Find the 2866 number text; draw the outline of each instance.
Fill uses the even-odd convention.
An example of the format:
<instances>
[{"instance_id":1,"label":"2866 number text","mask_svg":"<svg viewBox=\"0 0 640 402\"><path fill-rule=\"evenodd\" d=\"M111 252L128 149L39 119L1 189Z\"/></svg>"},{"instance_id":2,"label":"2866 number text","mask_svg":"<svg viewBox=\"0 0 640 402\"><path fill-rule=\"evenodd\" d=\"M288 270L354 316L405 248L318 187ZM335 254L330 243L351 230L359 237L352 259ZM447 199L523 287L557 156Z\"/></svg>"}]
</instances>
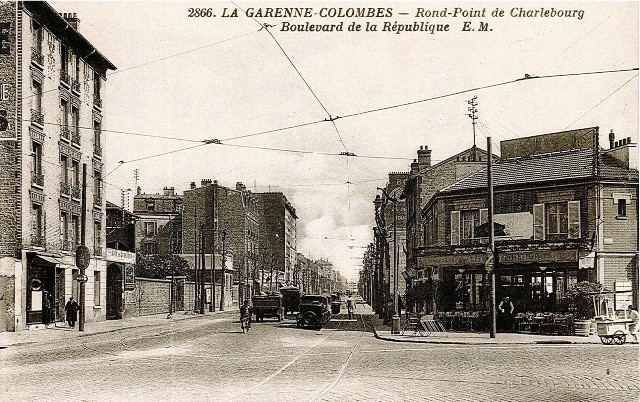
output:
<instances>
[{"instance_id":1,"label":"2866 number text","mask_svg":"<svg viewBox=\"0 0 640 402\"><path fill-rule=\"evenodd\" d=\"M188 17L192 18L193 17L213 17L213 13L212 8L189 8L188 11Z\"/></svg>"}]
</instances>

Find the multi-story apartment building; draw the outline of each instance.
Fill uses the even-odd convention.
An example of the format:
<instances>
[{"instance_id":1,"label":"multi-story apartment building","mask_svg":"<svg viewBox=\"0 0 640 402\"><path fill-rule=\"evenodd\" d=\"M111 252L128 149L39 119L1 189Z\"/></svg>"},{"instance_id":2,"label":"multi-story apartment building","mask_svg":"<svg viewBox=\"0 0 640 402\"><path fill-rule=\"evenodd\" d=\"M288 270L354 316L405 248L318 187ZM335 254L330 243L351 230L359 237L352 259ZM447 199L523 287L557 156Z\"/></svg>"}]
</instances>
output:
<instances>
[{"instance_id":1,"label":"multi-story apartment building","mask_svg":"<svg viewBox=\"0 0 640 402\"><path fill-rule=\"evenodd\" d=\"M295 209L288 201L285 195L280 192L269 192L265 193L255 193L258 202L260 221L260 237L261 247L270 252L274 259L275 267L278 273L276 278L272 279L277 283L276 288L285 285L292 285L294 280L294 270L296 262L297 236L297 217Z\"/></svg>"},{"instance_id":2,"label":"multi-story apartment building","mask_svg":"<svg viewBox=\"0 0 640 402\"><path fill-rule=\"evenodd\" d=\"M144 254L156 254L165 255L182 253L182 219L183 201L182 196L176 194L174 187L164 188L162 194L143 194L138 186L134 201L133 213L137 216L135 235L136 250Z\"/></svg>"},{"instance_id":3,"label":"multi-story apartment building","mask_svg":"<svg viewBox=\"0 0 640 402\"><path fill-rule=\"evenodd\" d=\"M216 269L224 247L225 255L227 259L225 279L225 302L232 302L232 281L237 280L238 291L237 300L242 300L253 293L259 267L258 243L261 229L258 223L258 205L256 196L239 181L234 189L220 185L217 181L202 180L199 189L193 181L190 190L184 191L183 228L183 254L193 254L196 249L201 251L200 244L204 232L204 254L208 255L214 252L220 256L216 258ZM231 259L227 256L233 256L234 271L229 263ZM216 282L223 275L216 273ZM205 273L205 279L209 280Z\"/></svg>"},{"instance_id":4,"label":"multi-story apartment building","mask_svg":"<svg viewBox=\"0 0 640 402\"><path fill-rule=\"evenodd\" d=\"M105 264L103 258L105 246L105 204L103 183L105 156L102 130L104 122L102 91L107 71L116 67L79 33L79 20L75 14L60 14L45 2L20 2L6 2L0 9L0 76L2 80L0 95L0 233L0 281L5 289L11 289L0 302L0 330L20 330L31 326L64 319L64 302L71 296L78 296L77 270L74 264L74 251L81 241L81 188L83 172L86 168L87 185L86 196L87 200L85 242L91 252L91 262L86 271L88 278L85 301L87 322L104 318Z\"/></svg>"},{"instance_id":5,"label":"multi-story apartment building","mask_svg":"<svg viewBox=\"0 0 640 402\"><path fill-rule=\"evenodd\" d=\"M580 281L599 282L615 293L615 309L625 309L628 304L638 304L638 178L636 145L631 143L630 137L615 143L612 133L610 148L605 150L599 145L599 128L595 127L505 141L501 143L501 160L493 165L494 189L494 214L496 291L497 297L511 296L518 311L552 311L559 307L565 293L570 286ZM441 284L438 310L489 310L488 283L485 268L488 232L487 195L487 175L486 168L442 189L431 198L422 212L426 246L417 250L418 270L424 271L422 276L438 279Z\"/></svg>"}]
</instances>

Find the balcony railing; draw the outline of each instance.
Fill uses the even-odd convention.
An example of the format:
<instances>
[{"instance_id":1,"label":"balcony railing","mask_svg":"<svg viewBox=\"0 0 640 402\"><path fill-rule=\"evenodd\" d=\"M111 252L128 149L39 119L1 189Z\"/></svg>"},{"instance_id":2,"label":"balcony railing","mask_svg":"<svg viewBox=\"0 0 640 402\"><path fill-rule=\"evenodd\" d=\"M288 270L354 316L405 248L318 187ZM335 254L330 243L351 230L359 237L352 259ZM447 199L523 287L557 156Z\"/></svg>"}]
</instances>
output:
<instances>
[{"instance_id":1,"label":"balcony railing","mask_svg":"<svg viewBox=\"0 0 640 402\"><path fill-rule=\"evenodd\" d=\"M45 240L44 236L37 234L31 234L30 238L30 242L31 246L40 247L44 247L45 245Z\"/></svg>"},{"instance_id":2,"label":"balcony railing","mask_svg":"<svg viewBox=\"0 0 640 402\"><path fill-rule=\"evenodd\" d=\"M69 86L71 82L71 78L67 71L63 70L61 70L60 73L60 80L61 82L66 84Z\"/></svg>"},{"instance_id":3,"label":"balcony railing","mask_svg":"<svg viewBox=\"0 0 640 402\"><path fill-rule=\"evenodd\" d=\"M102 108L102 100L100 96L94 94L93 100L93 104L99 108Z\"/></svg>"},{"instance_id":4,"label":"balcony railing","mask_svg":"<svg viewBox=\"0 0 640 402\"><path fill-rule=\"evenodd\" d=\"M100 195L94 195L94 205L99 206L103 205L102 204L102 196Z\"/></svg>"},{"instance_id":5,"label":"balcony railing","mask_svg":"<svg viewBox=\"0 0 640 402\"><path fill-rule=\"evenodd\" d=\"M81 190L80 186L71 186L71 194L72 198L79 199L80 199L81 195Z\"/></svg>"},{"instance_id":6,"label":"balcony railing","mask_svg":"<svg viewBox=\"0 0 640 402\"><path fill-rule=\"evenodd\" d=\"M61 241L61 250L66 251L71 251L73 248L73 242L69 240L65 240Z\"/></svg>"},{"instance_id":7,"label":"balcony railing","mask_svg":"<svg viewBox=\"0 0 640 402\"><path fill-rule=\"evenodd\" d=\"M80 81L74 78L72 78L71 86L71 90L79 94L80 92Z\"/></svg>"},{"instance_id":8,"label":"balcony railing","mask_svg":"<svg viewBox=\"0 0 640 402\"><path fill-rule=\"evenodd\" d=\"M44 64L44 56L41 51L33 47L31 49L31 61L41 66L45 65Z\"/></svg>"},{"instance_id":9,"label":"balcony railing","mask_svg":"<svg viewBox=\"0 0 640 402\"><path fill-rule=\"evenodd\" d=\"M68 196L72 195L71 194L71 187L68 183L62 182L60 184L61 194Z\"/></svg>"},{"instance_id":10,"label":"balcony railing","mask_svg":"<svg viewBox=\"0 0 640 402\"><path fill-rule=\"evenodd\" d=\"M97 156L102 156L102 146L99 144L94 144L94 154Z\"/></svg>"},{"instance_id":11,"label":"balcony railing","mask_svg":"<svg viewBox=\"0 0 640 402\"><path fill-rule=\"evenodd\" d=\"M33 109L31 109L31 121L40 125L41 126L43 126L44 122L44 115L40 111Z\"/></svg>"},{"instance_id":12,"label":"balcony railing","mask_svg":"<svg viewBox=\"0 0 640 402\"><path fill-rule=\"evenodd\" d=\"M61 139L68 141L66 142L70 141L70 132L69 128L65 126L62 126L60 127L61 131Z\"/></svg>"},{"instance_id":13,"label":"balcony railing","mask_svg":"<svg viewBox=\"0 0 640 402\"><path fill-rule=\"evenodd\" d=\"M103 254L102 247L100 247L96 246L95 248L94 246L94 255L98 256L102 256Z\"/></svg>"},{"instance_id":14,"label":"balcony railing","mask_svg":"<svg viewBox=\"0 0 640 402\"><path fill-rule=\"evenodd\" d=\"M74 131L73 133L72 131L72 143L79 145L80 145L80 134L78 131Z\"/></svg>"},{"instance_id":15,"label":"balcony railing","mask_svg":"<svg viewBox=\"0 0 640 402\"><path fill-rule=\"evenodd\" d=\"M32 173L32 183L42 187L44 186L44 175L41 173Z\"/></svg>"}]
</instances>

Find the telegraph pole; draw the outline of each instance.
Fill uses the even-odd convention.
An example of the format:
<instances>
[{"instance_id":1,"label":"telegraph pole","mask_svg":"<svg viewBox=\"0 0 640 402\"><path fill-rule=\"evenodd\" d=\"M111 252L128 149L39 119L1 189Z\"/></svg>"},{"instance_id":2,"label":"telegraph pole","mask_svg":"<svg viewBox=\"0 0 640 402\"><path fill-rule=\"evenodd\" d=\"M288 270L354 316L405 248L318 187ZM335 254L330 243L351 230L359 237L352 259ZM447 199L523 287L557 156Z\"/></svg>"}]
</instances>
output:
<instances>
[{"instance_id":1,"label":"telegraph pole","mask_svg":"<svg viewBox=\"0 0 640 402\"><path fill-rule=\"evenodd\" d=\"M495 282L495 253L494 230L493 180L492 169L492 157L491 138L490 135L487 139L487 151L488 155L487 162L488 203L489 243L487 253L486 269L489 275L490 287L490 309L491 317L490 338L495 338L496 330L496 305Z\"/></svg>"},{"instance_id":2,"label":"telegraph pole","mask_svg":"<svg viewBox=\"0 0 640 402\"><path fill-rule=\"evenodd\" d=\"M476 106L478 105L476 101L478 96L474 96L469 100L466 102L470 105L468 108L469 114L468 112L469 119L470 117L472 121L473 133L473 137L474 149L476 146L476 134L475 127L477 119L478 119Z\"/></svg>"},{"instance_id":3,"label":"telegraph pole","mask_svg":"<svg viewBox=\"0 0 640 402\"><path fill-rule=\"evenodd\" d=\"M84 331L85 317L85 285L87 278L85 278L85 269L87 268L89 260L89 252L85 244L86 240L86 228L87 202L86 198L87 184L87 164L83 162L82 181L81 216L81 244L76 251L76 263L80 270L78 304L79 302L79 331Z\"/></svg>"},{"instance_id":4,"label":"telegraph pole","mask_svg":"<svg viewBox=\"0 0 640 402\"><path fill-rule=\"evenodd\" d=\"M221 282L220 303L220 311L224 311L225 298L226 276L225 272L226 270L226 253L225 244L226 234L226 230L222 229L221 233L222 249L222 278Z\"/></svg>"},{"instance_id":5,"label":"telegraph pole","mask_svg":"<svg viewBox=\"0 0 640 402\"><path fill-rule=\"evenodd\" d=\"M200 230L201 228L201 259L202 263L200 273L201 271L199 284L200 288L200 304L199 306L200 314L205 314L205 308L206 296L204 272L205 268L205 236L204 223L201 223Z\"/></svg>"},{"instance_id":6,"label":"telegraph pole","mask_svg":"<svg viewBox=\"0 0 640 402\"><path fill-rule=\"evenodd\" d=\"M217 181L214 181L213 186L213 194L212 198L213 208L213 220L212 227L213 225L212 244L212 249L211 253L212 257L211 268L211 280L210 278L211 286L211 302L209 308L210 313L215 311L215 253L216 231L216 193Z\"/></svg>"},{"instance_id":7,"label":"telegraph pole","mask_svg":"<svg viewBox=\"0 0 640 402\"><path fill-rule=\"evenodd\" d=\"M198 204L194 203L194 296L195 294L194 301L194 311L197 311L198 295L199 291L198 282L198 247L197 224L197 205Z\"/></svg>"}]
</instances>

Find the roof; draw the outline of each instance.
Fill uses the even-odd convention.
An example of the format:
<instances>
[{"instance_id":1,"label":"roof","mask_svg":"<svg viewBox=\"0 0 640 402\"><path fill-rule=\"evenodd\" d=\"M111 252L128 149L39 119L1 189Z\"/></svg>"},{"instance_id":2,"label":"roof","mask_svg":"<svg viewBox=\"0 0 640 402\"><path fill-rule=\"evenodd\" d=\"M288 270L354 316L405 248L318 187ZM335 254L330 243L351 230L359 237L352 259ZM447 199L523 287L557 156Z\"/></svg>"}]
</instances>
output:
<instances>
[{"instance_id":1,"label":"roof","mask_svg":"<svg viewBox=\"0 0 640 402\"><path fill-rule=\"evenodd\" d=\"M566 151L535 155L527 157L521 157L502 160L495 163L492 170L494 186L497 187L522 184L562 181L585 178L590 178L594 176L594 161L592 149L577 149ZM442 193L481 188L485 188L487 184L487 169L485 168L441 190Z\"/></svg>"},{"instance_id":2,"label":"roof","mask_svg":"<svg viewBox=\"0 0 640 402\"><path fill-rule=\"evenodd\" d=\"M25 8L38 18L38 22L44 24L48 28L57 36L67 41L72 48L78 52L80 57L91 65L96 66L101 74L105 76L106 70L116 70L116 66L112 63L101 53L82 35L75 29L71 27L65 19L50 5L46 2L42 1L26 1L22 3Z\"/></svg>"}]
</instances>

